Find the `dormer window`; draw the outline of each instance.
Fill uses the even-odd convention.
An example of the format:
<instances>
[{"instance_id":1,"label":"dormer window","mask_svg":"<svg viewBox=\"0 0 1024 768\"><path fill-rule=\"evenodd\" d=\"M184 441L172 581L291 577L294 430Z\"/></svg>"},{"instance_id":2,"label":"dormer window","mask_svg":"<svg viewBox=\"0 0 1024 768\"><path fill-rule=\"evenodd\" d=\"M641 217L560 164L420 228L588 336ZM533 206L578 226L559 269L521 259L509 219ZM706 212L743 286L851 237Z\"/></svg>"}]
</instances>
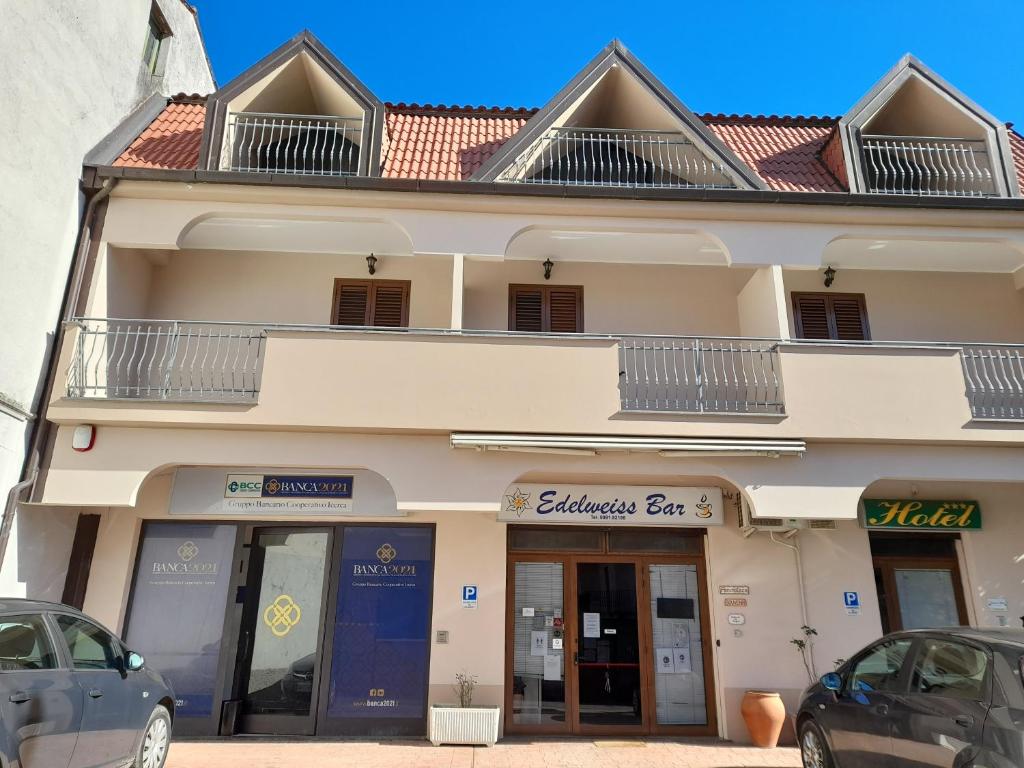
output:
<instances>
[{"instance_id":1,"label":"dormer window","mask_svg":"<svg viewBox=\"0 0 1024 768\"><path fill-rule=\"evenodd\" d=\"M269 113L247 111L230 114L225 148L229 153L226 161L227 171L286 173L305 175L349 176L358 174L363 117Z\"/></svg>"},{"instance_id":2,"label":"dormer window","mask_svg":"<svg viewBox=\"0 0 1024 768\"><path fill-rule=\"evenodd\" d=\"M862 99L840 122L852 191L897 195L990 197L1016 194L1016 182L1005 126L968 99L913 57L907 56Z\"/></svg>"},{"instance_id":3,"label":"dormer window","mask_svg":"<svg viewBox=\"0 0 1024 768\"><path fill-rule=\"evenodd\" d=\"M214 94L208 101L208 120L200 161L207 169L243 173L343 177L378 173L384 114L383 104L308 32L290 41Z\"/></svg>"},{"instance_id":4,"label":"dormer window","mask_svg":"<svg viewBox=\"0 0 1024 768\"><path fill-rule=\"evenodd\" d=\"M613 42L547 104L474 175L473 179L508 183L647 188L762 188L764 182L618 42Z\"/></svg>"}]
</instances>

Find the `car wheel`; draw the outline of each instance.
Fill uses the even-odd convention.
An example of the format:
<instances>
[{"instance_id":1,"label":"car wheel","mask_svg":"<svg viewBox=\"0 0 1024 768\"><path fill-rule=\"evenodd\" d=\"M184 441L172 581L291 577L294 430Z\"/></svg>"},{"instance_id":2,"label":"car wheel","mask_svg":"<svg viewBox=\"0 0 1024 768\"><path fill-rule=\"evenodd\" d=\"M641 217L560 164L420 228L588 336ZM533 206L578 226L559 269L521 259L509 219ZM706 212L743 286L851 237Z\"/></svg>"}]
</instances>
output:
<instances>
[{"instance_id":1,"label":"car wheel","mask_svg":"<svg viewBox=\"0 0 1024 768\"><path fill-rule=\"evenodd\" d=\"M800 745L803 768L833 768L834 764L828 745L820 729L813 720L807 720L800 728Z\"/></svg>"},{"instance_id":2,"label":"car wheel","mask_svg":"<svg viewBox=\"0 0 1024 768\"><path fill-rule=\"evenodd\" d=\"M165 763L170 742L171 730L171 718L166 708L158 704L151 715L140 740L134 764L135 768L163 768Z\"/></svg>"}]
</instances>

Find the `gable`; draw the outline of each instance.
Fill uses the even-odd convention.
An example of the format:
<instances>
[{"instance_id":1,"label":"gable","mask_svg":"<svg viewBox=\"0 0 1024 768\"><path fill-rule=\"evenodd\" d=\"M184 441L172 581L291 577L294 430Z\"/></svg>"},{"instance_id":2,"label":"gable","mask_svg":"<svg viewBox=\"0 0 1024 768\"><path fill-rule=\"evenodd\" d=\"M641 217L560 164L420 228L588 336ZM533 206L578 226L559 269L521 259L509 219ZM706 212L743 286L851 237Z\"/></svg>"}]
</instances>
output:
<instances>
[{"instance_id":1,"label":"gable","mask_svg":"<svg viewBox=\"0 0 1024 768\"><path fill-rule=\"evenodd\" d=\"M898 179L947 174L954 177L962 175L966 179L955 192L940 186L919 193L993 195L1002 196L1019 194L1009 136L1006 126L914 57L907 54L838 122L852 192L874 191L878 182L873 176L880 175L896 184Z\"/></svg>"},{"instance_id":2,"label":"gable","mask_svg":"<svg viewBox=\"0 0 1024 768\"><path fill-rule=\"evenodd\" d=\"M473 176L477 180L640 186L765 188L764 182L695 115L673 95L616 40L604 49Z\"/></svg>"},{"instance_id":3,"label":"gable","mask_svg":"<svg viewBox=\"0 0 1024 768\"><path fill-rule=\"evenodd\" d=\"M263 160L291 152L293 157L304 151L311 161L321 157L321 166L308 172L330 175L376 175L379 169L384 122L383 103L307 30L265 57L208 98L205 124L198 165L203 170L234 170L244 149L248 154L244 161ZM290 173L307 172L300 167L270 169ZM322 158L334 152L334 156L325 171ZM247 165L240 170L255 170ZM256 142L265 142L254 149Z\"/></svg>"}]
</instances>

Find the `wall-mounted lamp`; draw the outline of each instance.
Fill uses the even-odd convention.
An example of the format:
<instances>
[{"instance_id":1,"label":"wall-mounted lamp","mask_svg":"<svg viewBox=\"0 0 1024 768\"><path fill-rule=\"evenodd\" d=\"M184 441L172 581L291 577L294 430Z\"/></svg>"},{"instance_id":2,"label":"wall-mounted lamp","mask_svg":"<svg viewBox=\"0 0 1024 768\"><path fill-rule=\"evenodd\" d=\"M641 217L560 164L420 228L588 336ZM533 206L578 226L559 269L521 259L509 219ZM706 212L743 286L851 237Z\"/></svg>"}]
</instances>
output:
<instances>
[{"instance_id":1,"label":"wall-mounted lamp","mask_svg":"<svg viewBox=\"0 0 1024 768\"><path fill-rule=\"evenodd\" d=\"M831 287L834 281L836 275L836 271L830 264L824 271L824 287Z\"/></svg>"},{"instance_id":2,"label":"wall-mounted lamp","mask_svg":"<svg viewBox=\"0 0 1024 768\"><path fill-rule=\"evenodd\" d=\"M375 274L376 270L377 259L372 253L366 257L367 267L368 265L368 271L371 276Z\"/></svg>"},{"instance_id":3,"label":"wall-mounted lamp","mask_svg":"<svg viewBox=\"0 0 1024 768\"><path fill-rule=\"evenodd\" d=\"M552 269L554 265L552 261L548 257L542 264L544 271L544 279L549 280L551 275Z\"/></svg>"}]
</instances>

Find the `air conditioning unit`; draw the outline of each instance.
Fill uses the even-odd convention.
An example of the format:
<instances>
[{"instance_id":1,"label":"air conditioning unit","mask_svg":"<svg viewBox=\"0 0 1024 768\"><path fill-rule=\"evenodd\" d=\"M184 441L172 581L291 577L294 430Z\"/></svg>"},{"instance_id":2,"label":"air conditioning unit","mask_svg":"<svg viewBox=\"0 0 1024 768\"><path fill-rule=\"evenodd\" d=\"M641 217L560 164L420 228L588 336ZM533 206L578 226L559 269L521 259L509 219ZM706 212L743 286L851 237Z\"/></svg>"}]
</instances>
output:
<instances>
[{"instance_id":1,"label":"air conditioning unit","mask_svg":"<svg viewBox=\"0 0 1024 768\"><path fill-rule=\"evenodd\" d=\"M739 507L739 527L744 536L748 537L757 532L781 532L789 536L795 535L797 531L802 529L823 530L837 530L836 520L796 518L761 518L753 516L751 509L745 500L741 499Z\"/></svg>"}]
</instances>

